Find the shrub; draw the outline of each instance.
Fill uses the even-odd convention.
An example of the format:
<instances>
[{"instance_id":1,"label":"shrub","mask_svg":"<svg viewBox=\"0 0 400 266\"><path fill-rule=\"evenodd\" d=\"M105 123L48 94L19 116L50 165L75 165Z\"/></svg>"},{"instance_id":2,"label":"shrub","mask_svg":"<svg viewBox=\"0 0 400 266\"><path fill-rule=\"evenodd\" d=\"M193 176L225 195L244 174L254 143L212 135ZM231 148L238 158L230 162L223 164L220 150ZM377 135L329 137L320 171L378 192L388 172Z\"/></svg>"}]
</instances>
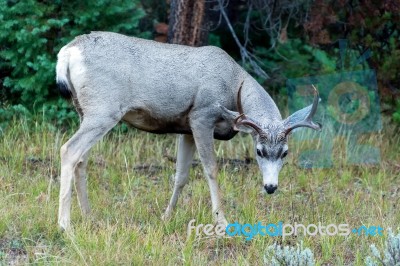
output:
<instances>
[{"instance_id":1,"label":"shrub","mask_svg":"<svg viewBox=\"0 0 400 266\"><path fill-rule=\"evenodd\" d=\"M30 112L22 105L18 104L18 105L9 106L9 107L4 106L3 108L0 108L0 137L2 134L4 129L8 124L8 122L13 120L17 117L22 117L20 116L26 117L28 120L31 116Z\"/></svg>"},{"instance_id":2,"label":"shrub","mask_svg":"<svg viewBox=\"0 0 400 266\"><path fill-rule=\"evenodd\" d=\"M374 244L370 246L373 257L366 257L366 265L371 266L383 265L384 266L400 266L400 232L398 235L394 235L390 229L388 235L385 246L385 250L381 253Z\"/></svg>"},{"instance_id":3,"label":"shrub","mask_svg":"<svg viewBox=\"0 0 400 266\"><path fill-rule=\"evenodd\" d=\"M44 103L56 98L58 94L55 88L55 72L56 56L60 48L78 35L95 30L111 31L144 37L150 37L148 32L140 33L138 26L140 20L145 14L143 10L139 5L140 0L120 0L116 1L108 0L66 1L46 1L29 0L23 1L9 0L0 2L0 50L0 74L1 98L7 99L7 106L11 106L21 104L31 111L41 109ZM60 101L53 101L54 104L60 104ZM6 112L12 112L11 108ZM69 114L68 109L64 113ZM0 108L4 108L4 104Z\"/></svg>"},{"instance_id":4,"label":"shrub","mask_svg":"<svg viewBox=\"0 0 400 266\"><path fill-rule=\"evenodd\" d=\"M289 246L282 247L276 243L272 245L267 248L267 252L264 258L264 262L266 265L277 266L311 266L315 265L314 256L312 251L308 248L303 249L303 244L302 242L299 244L297 244L297 247L293 247Z\"/></svg>"}]
</instances>

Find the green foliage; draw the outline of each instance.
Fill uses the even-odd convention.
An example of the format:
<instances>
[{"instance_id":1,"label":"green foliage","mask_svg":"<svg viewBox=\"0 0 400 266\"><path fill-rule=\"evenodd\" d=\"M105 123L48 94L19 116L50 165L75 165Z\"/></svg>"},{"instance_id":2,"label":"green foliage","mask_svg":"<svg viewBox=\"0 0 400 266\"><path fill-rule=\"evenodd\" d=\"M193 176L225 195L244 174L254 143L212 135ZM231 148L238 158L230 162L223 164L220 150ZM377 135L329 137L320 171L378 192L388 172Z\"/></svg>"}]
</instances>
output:
<instances>
[{"instance_id":1,"label":"green foliage","mask_svg":"<svg viewBox=\"0 0 400 266\"><path fill-rule=\"evenodd\" d=\"M400 17L400 6L396 0L388 0L383 5L381 1L367 0L363 1L357 0L344 0L340 1L330 0L315 0L311 7L309 18L304 24L304 28L312 44L319 44L323 47L329 47L340 39L348 39L351 49L356 50L361 54L366 51L370 51L370 56L367 61L370 69L374 69L377 72L378 88L381 94L382 102L394 107L392 99L399 97L400 87L400 73L398 70L400 66L400 33L399 29ZM393 107L389 111L395 111Z\"/></svg>"},{"instance_id":2,"label":"green foliage","mask_svg":"<svg viewBox=\"0 0 400 266\"><path fill-rule=\"evenodd\" d=\"M45 103L42 108L41 112L43 119L47 121L56 126L62 126L67 124L71 122L72 121L78 121L78 116L75 110L71 110L71 107L69 103L61 99L57 99L57 100L50 101Z\"/></svg>"},{"instance_id":3,"label":"green foliage","mask_svg":"<svg viewBox=\"0 0 400 266\"><path fill-rule=\"evenodd\" d=\"M208 40L208 44L211 45L221 47L221 39L220 41L221 37L220 36L212 33L209 33Z\"/></svg>"},{"instance_id":4,"label":"green foliage","mask_svg":"<svg viewBox=\"0 0 400 266\"><path fill-rule=\"evenodd\" d=\"M330 57L326 52L312 47L300 39L291 39L286 42L277 45L276 49L270 50L261 46L256 47L255 50L256 54L260 59L265 68L270 70L271 79L267 81L270 89L278 90L286 86L286 80L289 78L293 78L326 74L334 72L336 68L335 60Z\"/></svg>"},{"instance_id":5,"label":"green foliage","mask_svg":"<svg viewBox=\"0 0 400 266\"><path fill-rule=\"evenodd\" d=\"M4 125L7 117L14 116L13 111L18 116L22 105L29 112L37 113L44 110L50 121L57 121L57 126L73 117L71 106L58 99L58 93L55 84L55 72L56 56L60 48L78 35L95 30L113 31L146 38L150 38L154 22L167 22L168 6L163 0L142 1L138 0L100 0L76 1L0 0L0 93L0 124ZM352 46L347 49L354 51L358 58L367 48L373 52L368 62L369 68L377 70L377 77L382 99L392 99L389 94L397 91L399 87L399 73L400 64L399 35L400 31L396 29L396 23L400 19L397 5L383 5L378 2L368 1L364 4L355 0L357 8L349 9L345 1L328 1L316 0L310 7L310 16L304 25L305 33L300 26L302 22L293 18L281 34L280 41L271 49L271 41L265 31L261 31L263 18L256 8L251 15L252 23L248 33L249 41L247 48L257 56L262 67L271 77L265 81L253 75L268 88L270 92L276 93L286 86L286 79L291 78L319 75L331 73L337 69L336 61L339 57L336 49L331 49L339 38L348 39ZM229 31L223 25L209 34L209 44L221 47L237 60L240 60L240 52ZM235 22L235 16L231 16L236 32L243 43L246 36L243 22L247 16L247 6L244 4L232 9L239 19ZM389 104L395 121L400 123L400 107L395 107L390 100ZM321 48L312 47L309 43L322 44ZM365 11L368 16L358 16ZM380 16L371 14L379 11ZM349 28L343 29L344 25Z\"/></svg>"},{"instance_id":6,"label":"green foliage","mask_svg":"<svg viewBox=\"0 0 400 266\"><path fill-rule=\"evenodd\" d=\"M393 119L396 123L400 124L400 100L398 100L396 105L396 109L393 115Z\"/></svg>"},{"instance_id":7,"label":"green foliage","mask_svg":"<svg viewBox=\"0 0 400 266\"><path fill-rule=\"evenodd\" d=\"M3 116L9 116L12 110L20 110L20 104L31 110L40 108L47 102L46 110L56 118L66 118L70 116L65 105L49 107L51 103L61 104L60 101L48 102L58 95L55 85L55 72L56 56L60 48L78 35L95 30L111 31L144 37L150 37L148 32L140 33L138 26L140 20L145 14L139 5L139 1L125 0L114 1L108 0L66 1L40 1L30 0L22 1L2 0L0 4L0 54L0 77L2 81L2 98L6 97L9 105L18 105L8 110L8 114L3 110ZM60 108L65 111L55 114Z\"/></svg>"},{"instance_id":8,"label":"green foliage","mask_svg":"<svg viewBox=\"0 0 400 266\"><path fill-rule=\"evenodd\" d=\"M66 129L72 125L75 125L78 120L79 122L78 116L76 112L71 106L69 102L61 98L57 99L48 101L41 105L41 109L30 110L23 105L22 104L18 104L7 106L0 108L0 137L7 126L18 120L22 120L26 122L29 126L33 126L37 123L42 123L47 125L47 129L53 131L60 129Z\"/></svg>"},{"instance_id":9,"label":"green foliage","mask_svg":"<svg viewBox=\"0 0 400 266\"><path fill-rule=\"evenodd\" d=\"M28 109L22 105L21 104L17 104L12 106L0 108L0 136L5 127L7 126L9 122L16 118L21 117L25 117L30 120L31 116L31 115Z\"/></svg>"}]
</instances>

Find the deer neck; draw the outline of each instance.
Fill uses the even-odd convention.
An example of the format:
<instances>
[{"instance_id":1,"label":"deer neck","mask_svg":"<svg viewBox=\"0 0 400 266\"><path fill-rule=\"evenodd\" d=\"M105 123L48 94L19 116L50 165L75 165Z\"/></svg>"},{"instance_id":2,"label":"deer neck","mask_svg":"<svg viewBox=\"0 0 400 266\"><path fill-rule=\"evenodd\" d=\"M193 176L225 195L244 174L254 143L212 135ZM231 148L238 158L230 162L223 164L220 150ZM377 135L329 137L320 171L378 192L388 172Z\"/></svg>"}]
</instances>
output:
<instances>
[{"instance_id":1,"label":"deer neck","mask_svg":"<svg viewBox=\"0 0 400 266\"><path fill-rule=\"evenodd\" d=\"M282 122L282 117L277 106L273 100L270 96L260 84L250 76L245 80L243 85L241 98L244 115L245 114L257 122L262 125L267 125L276 122Z\"/></svg>"}]
</instances>

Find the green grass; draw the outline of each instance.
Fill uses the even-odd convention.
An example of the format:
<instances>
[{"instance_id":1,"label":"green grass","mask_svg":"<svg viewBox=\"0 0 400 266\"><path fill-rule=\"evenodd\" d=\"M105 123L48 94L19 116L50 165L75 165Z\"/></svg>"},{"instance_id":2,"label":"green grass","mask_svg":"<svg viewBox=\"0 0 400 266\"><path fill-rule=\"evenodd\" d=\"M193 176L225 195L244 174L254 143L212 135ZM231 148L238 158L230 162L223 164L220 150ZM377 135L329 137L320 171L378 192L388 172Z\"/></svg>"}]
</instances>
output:
<instances>
[{"instance_id":1,"label":"green grass","mask_svg":"<svg viewBox=\"0 0 400 266\"><path fill-rule=\"evenodd\" d=\"M122 133L117 130L108 135L92 149L88 171L89 195L92 211L88 218L82 218L74 194L72 214L73 232L61 233L57 226L57 216L60 166L59 151L61 145L73 134L73 128L64 133L38 122L34 124L21 120L12 123L0 136L0 264L6 263L43 265L54 264L89 265L141 264L158 265L232 265L240 264L249 265L262 264L266 248L274 242L285 245L294 245L301 241L313 251L318 265L342 265L346 264L363 265L372 242L381 248L386 237L357 236L303 236L282 238L256 236L252 241L246 241L244 237L203 239L187 238L187 223L194 218L197 224L212 223L209 190L200 165L191 169L190 182L185 188L178 202L177 210L169 222L163 222L160 218L172 193L172 178L175 166L170 158L176 156L175 135L154 135L133 131ZM278 193L269 195L263 193L261 175L256 164L245 165L221 163L218 177L228 222L251 223L260 221L264 223L275 222L313 224L347 223L351 226L377 225L398 230L400 218L399 206L400 194L400 139L395 128L389 126L380 134L367 136L364 141L380 147L382 159L380 165L366 166L349 166L344 162L345 139L335 139L334 160L336 166L326 169L302 169L296 160L301 150L322 144L317 142L291 142L288 162L281 171ZM228 142L216 142L216 152L219 158L243 159L248 156L253 157L251 138L247 136L238 136Z\"/></svg>"}]
</instances>

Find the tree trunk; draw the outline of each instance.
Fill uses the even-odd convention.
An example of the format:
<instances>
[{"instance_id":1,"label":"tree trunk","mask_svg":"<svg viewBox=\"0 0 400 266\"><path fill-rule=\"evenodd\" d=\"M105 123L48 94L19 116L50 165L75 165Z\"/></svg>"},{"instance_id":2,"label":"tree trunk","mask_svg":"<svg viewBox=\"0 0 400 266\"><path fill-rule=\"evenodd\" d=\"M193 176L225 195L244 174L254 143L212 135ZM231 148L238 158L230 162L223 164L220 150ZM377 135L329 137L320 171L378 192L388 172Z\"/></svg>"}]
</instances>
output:
<instances>
[{"instance_id":1,"label":"tree trunk","mask_svg":"<svg viewBox=\"0 0 400 266\"><path fill-rule=\"evenodd\" d=\"M192 46L200 46L207 45L208 41L208 32L206 12L206 0L171 0L169 21L168 42L175 44L182 44Z\"/></svg>"}]
</instances>

